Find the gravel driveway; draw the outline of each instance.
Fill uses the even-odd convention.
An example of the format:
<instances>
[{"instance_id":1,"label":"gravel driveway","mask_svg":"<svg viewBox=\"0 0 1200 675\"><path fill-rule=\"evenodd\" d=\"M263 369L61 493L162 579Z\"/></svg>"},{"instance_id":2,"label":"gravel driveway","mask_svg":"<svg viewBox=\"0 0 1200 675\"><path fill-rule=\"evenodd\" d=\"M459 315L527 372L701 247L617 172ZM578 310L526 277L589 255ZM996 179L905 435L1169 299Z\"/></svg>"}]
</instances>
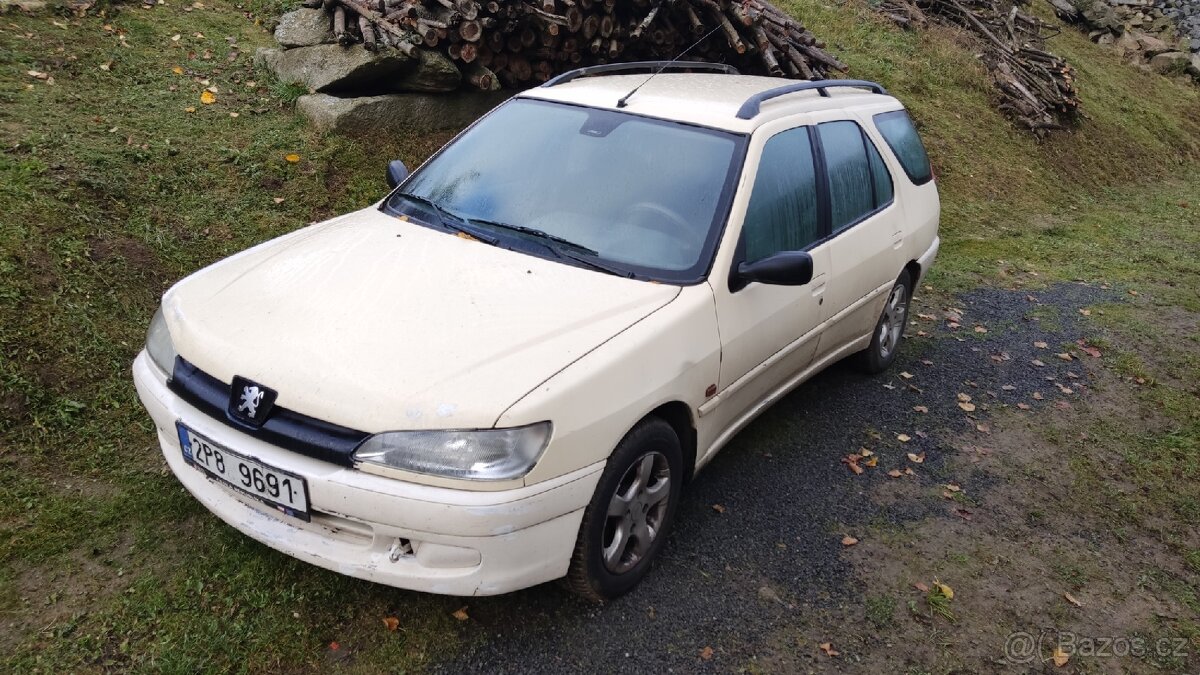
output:
<instances>
[{"instance_id":1,"label":"gravel driveway","mask_svg":"<svg viewBox=\"0 0 1200 675\"><path fill-rule=\"evenodd\" d=\"M960 299L961 327L949 329L945 307L913 306L906 344L893 370L877 377L864 376L841 363L797 389L744 431L685 490L675 528L657 566L638 590L604 606L586 605L551 584L500 597L465 600L471 619L460 626L467 647L457 661L440 665L445 672L615 672L724 671L749 667L779 648L779 636L813 610L844 604L862 605L841 541L844 534L871 523L905 524L932 516L951 518L944 505L917 499L880 504L870 496L886 480L915 480L929 489L948 480L943 464L949 454L959 452L950 441L974 433L985 443L989 410L1024 402L1032 410L1086 394L1088 373L1078 360L1067 362L1054 355L1086 335L1082 307L1119 298L1116 292L1079 285L1061 285L1040 291L977 290ZM855 476L840 459L864 447L872 448L880 457L879 466ZM958 405L957 392L969 393L978 408L968 415ZM916 475L889 479L888 469L917 467ZM926 454L919 467L905 458L907 452ZM976 494L988 488L978 482L971 487ZM1044 401L1032 400L1033 391L1043 392ZM914 412L914 406L926 406L929 413Z\"/></svg>"}]
</instances>

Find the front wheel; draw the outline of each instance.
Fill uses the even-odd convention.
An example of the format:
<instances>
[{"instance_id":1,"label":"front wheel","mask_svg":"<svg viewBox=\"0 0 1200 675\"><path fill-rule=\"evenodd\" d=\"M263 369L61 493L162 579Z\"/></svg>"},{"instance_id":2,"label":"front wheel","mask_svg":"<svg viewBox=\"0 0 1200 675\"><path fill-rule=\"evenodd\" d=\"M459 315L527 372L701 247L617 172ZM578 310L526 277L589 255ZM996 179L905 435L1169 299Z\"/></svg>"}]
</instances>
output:
<instances>
[{"instance_id":1,"label":"front wheel","mask_svg":"<svg viewBox=\"0 0 1200 675\"><path fill-rule=\"evenodd\" d=\"M641 422L622 439L607 463L594 495L585 512L565 584L570 590L588 599L599 602L617 597L632 589L648 572L651 562L663 545L677 508L683 476L682 453L679 439L670 425L660 419L652 417Z\"/></svg>"},{"instance_id":2,"label":"front wheel","mask_svg":"<svg viewBox=\"0 0 1200 675\"><path fill-rule=\"evenodd\" d=\"M877 374L889 368L895 360L907 321L912 281L909 273L906 269L896 281L888 297L881 315L875 327L871 342L867 349L859 353L859 361L862 368L870 374Z\"/></svg>"}]
</instances>

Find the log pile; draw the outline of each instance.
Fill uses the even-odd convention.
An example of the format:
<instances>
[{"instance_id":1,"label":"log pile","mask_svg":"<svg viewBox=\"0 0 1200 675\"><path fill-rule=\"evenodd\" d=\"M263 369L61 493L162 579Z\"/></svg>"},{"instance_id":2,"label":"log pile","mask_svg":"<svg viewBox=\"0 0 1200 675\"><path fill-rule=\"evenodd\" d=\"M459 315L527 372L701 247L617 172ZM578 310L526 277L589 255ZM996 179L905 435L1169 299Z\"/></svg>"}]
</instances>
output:
<instances>
[{"instance_id":1,"label":"log pile","mask_svg":"<svg viewBox=\"0 0 1200 675\"><path fill-rule=\"evenodd\" d=\"M583 66L615 62L673 58L690 47L685 59L730 63L744 72L820 80L831 72L847 70L845 65L823 50L825 45L801 24L765 0L303 0L307 8L323 7L329 14L335 34L342 44L361 42L368 50L395 49L411 55L417 48L439 49L458 65L466 81L479 88L520 87L544 81L561 72Z\"/></svg>"},{"instance_id":2,"label":"log pile","mask_svg":"<svg viewBox=\"0 0 1200 675\"><path fill-rule=\"evenodd\" d=\"M1055 130L1068 128L1078 120L1080 102L1075 85L1073 68L1063 59L1045 49L1048 25L1009 0L883 0L876 6L876 10L905 28L921 27L928 20L964 29L978 37L982 47L980 57L1000 95L999 108L1018 123L1039 135Z\"/></svg>"}]
</instances>

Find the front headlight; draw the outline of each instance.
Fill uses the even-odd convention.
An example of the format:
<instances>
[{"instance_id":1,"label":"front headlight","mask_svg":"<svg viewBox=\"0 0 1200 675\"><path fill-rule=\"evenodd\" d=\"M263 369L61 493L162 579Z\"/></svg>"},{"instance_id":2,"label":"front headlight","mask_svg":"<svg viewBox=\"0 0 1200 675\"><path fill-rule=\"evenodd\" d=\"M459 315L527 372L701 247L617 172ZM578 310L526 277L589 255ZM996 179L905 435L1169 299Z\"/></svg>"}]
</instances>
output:
<instances>
[{"instance_id":1,"label":"front headlight","mask_svg":"<svg viewBox=\"0 0 1200 675\"><path fill-rule=\"evenodd\" d=\"M152 361L170 377L172 373L177 354L166 324L161 307L159 307L151 321L146 340L146 349Z\"/></svg>"},{"instance_id":2,"label":"front headlight","mask_svg":"<svg viewBox=\"0 0 1200 675\"><path fill-rule=\"evenodd\" d=\"M548 421L522 427L503 429L384 432L370 437L355 450L354 460L429 475L472 480L506 480L519 478L527 473L538 460L550 440L552 426Z\"/></svg>"}]
</instances>

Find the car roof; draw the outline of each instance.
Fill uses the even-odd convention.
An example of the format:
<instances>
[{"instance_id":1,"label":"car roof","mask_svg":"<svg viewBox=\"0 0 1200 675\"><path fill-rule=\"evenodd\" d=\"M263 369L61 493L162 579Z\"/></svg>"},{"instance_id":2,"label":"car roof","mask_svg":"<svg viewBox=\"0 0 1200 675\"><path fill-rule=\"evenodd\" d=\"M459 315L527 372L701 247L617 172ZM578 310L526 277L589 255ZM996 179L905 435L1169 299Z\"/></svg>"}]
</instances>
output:
<instances>
[{"instance_id":1,"label":"car roof","mask_svg":"<svg viewBox=\"0 0 1200 675\"><path fill-rule=\"evenodd\" d=\"M866 107L897 110L902 107L894 97L852 88L829 88L827 97L814 90L795 92L764 102L758 114L749 119L738 118L738 111L748 98L766 91L799 82L785 78L714 73L660 73L647 82L647 73L582 77L550 87L540 87L525 91L517 96L615 110L747 134L762 124L780 118L808 112ZM643 85L627 102L626 107L618 108L617 101L639 85Z\"/></svg>"}]
</instances>

